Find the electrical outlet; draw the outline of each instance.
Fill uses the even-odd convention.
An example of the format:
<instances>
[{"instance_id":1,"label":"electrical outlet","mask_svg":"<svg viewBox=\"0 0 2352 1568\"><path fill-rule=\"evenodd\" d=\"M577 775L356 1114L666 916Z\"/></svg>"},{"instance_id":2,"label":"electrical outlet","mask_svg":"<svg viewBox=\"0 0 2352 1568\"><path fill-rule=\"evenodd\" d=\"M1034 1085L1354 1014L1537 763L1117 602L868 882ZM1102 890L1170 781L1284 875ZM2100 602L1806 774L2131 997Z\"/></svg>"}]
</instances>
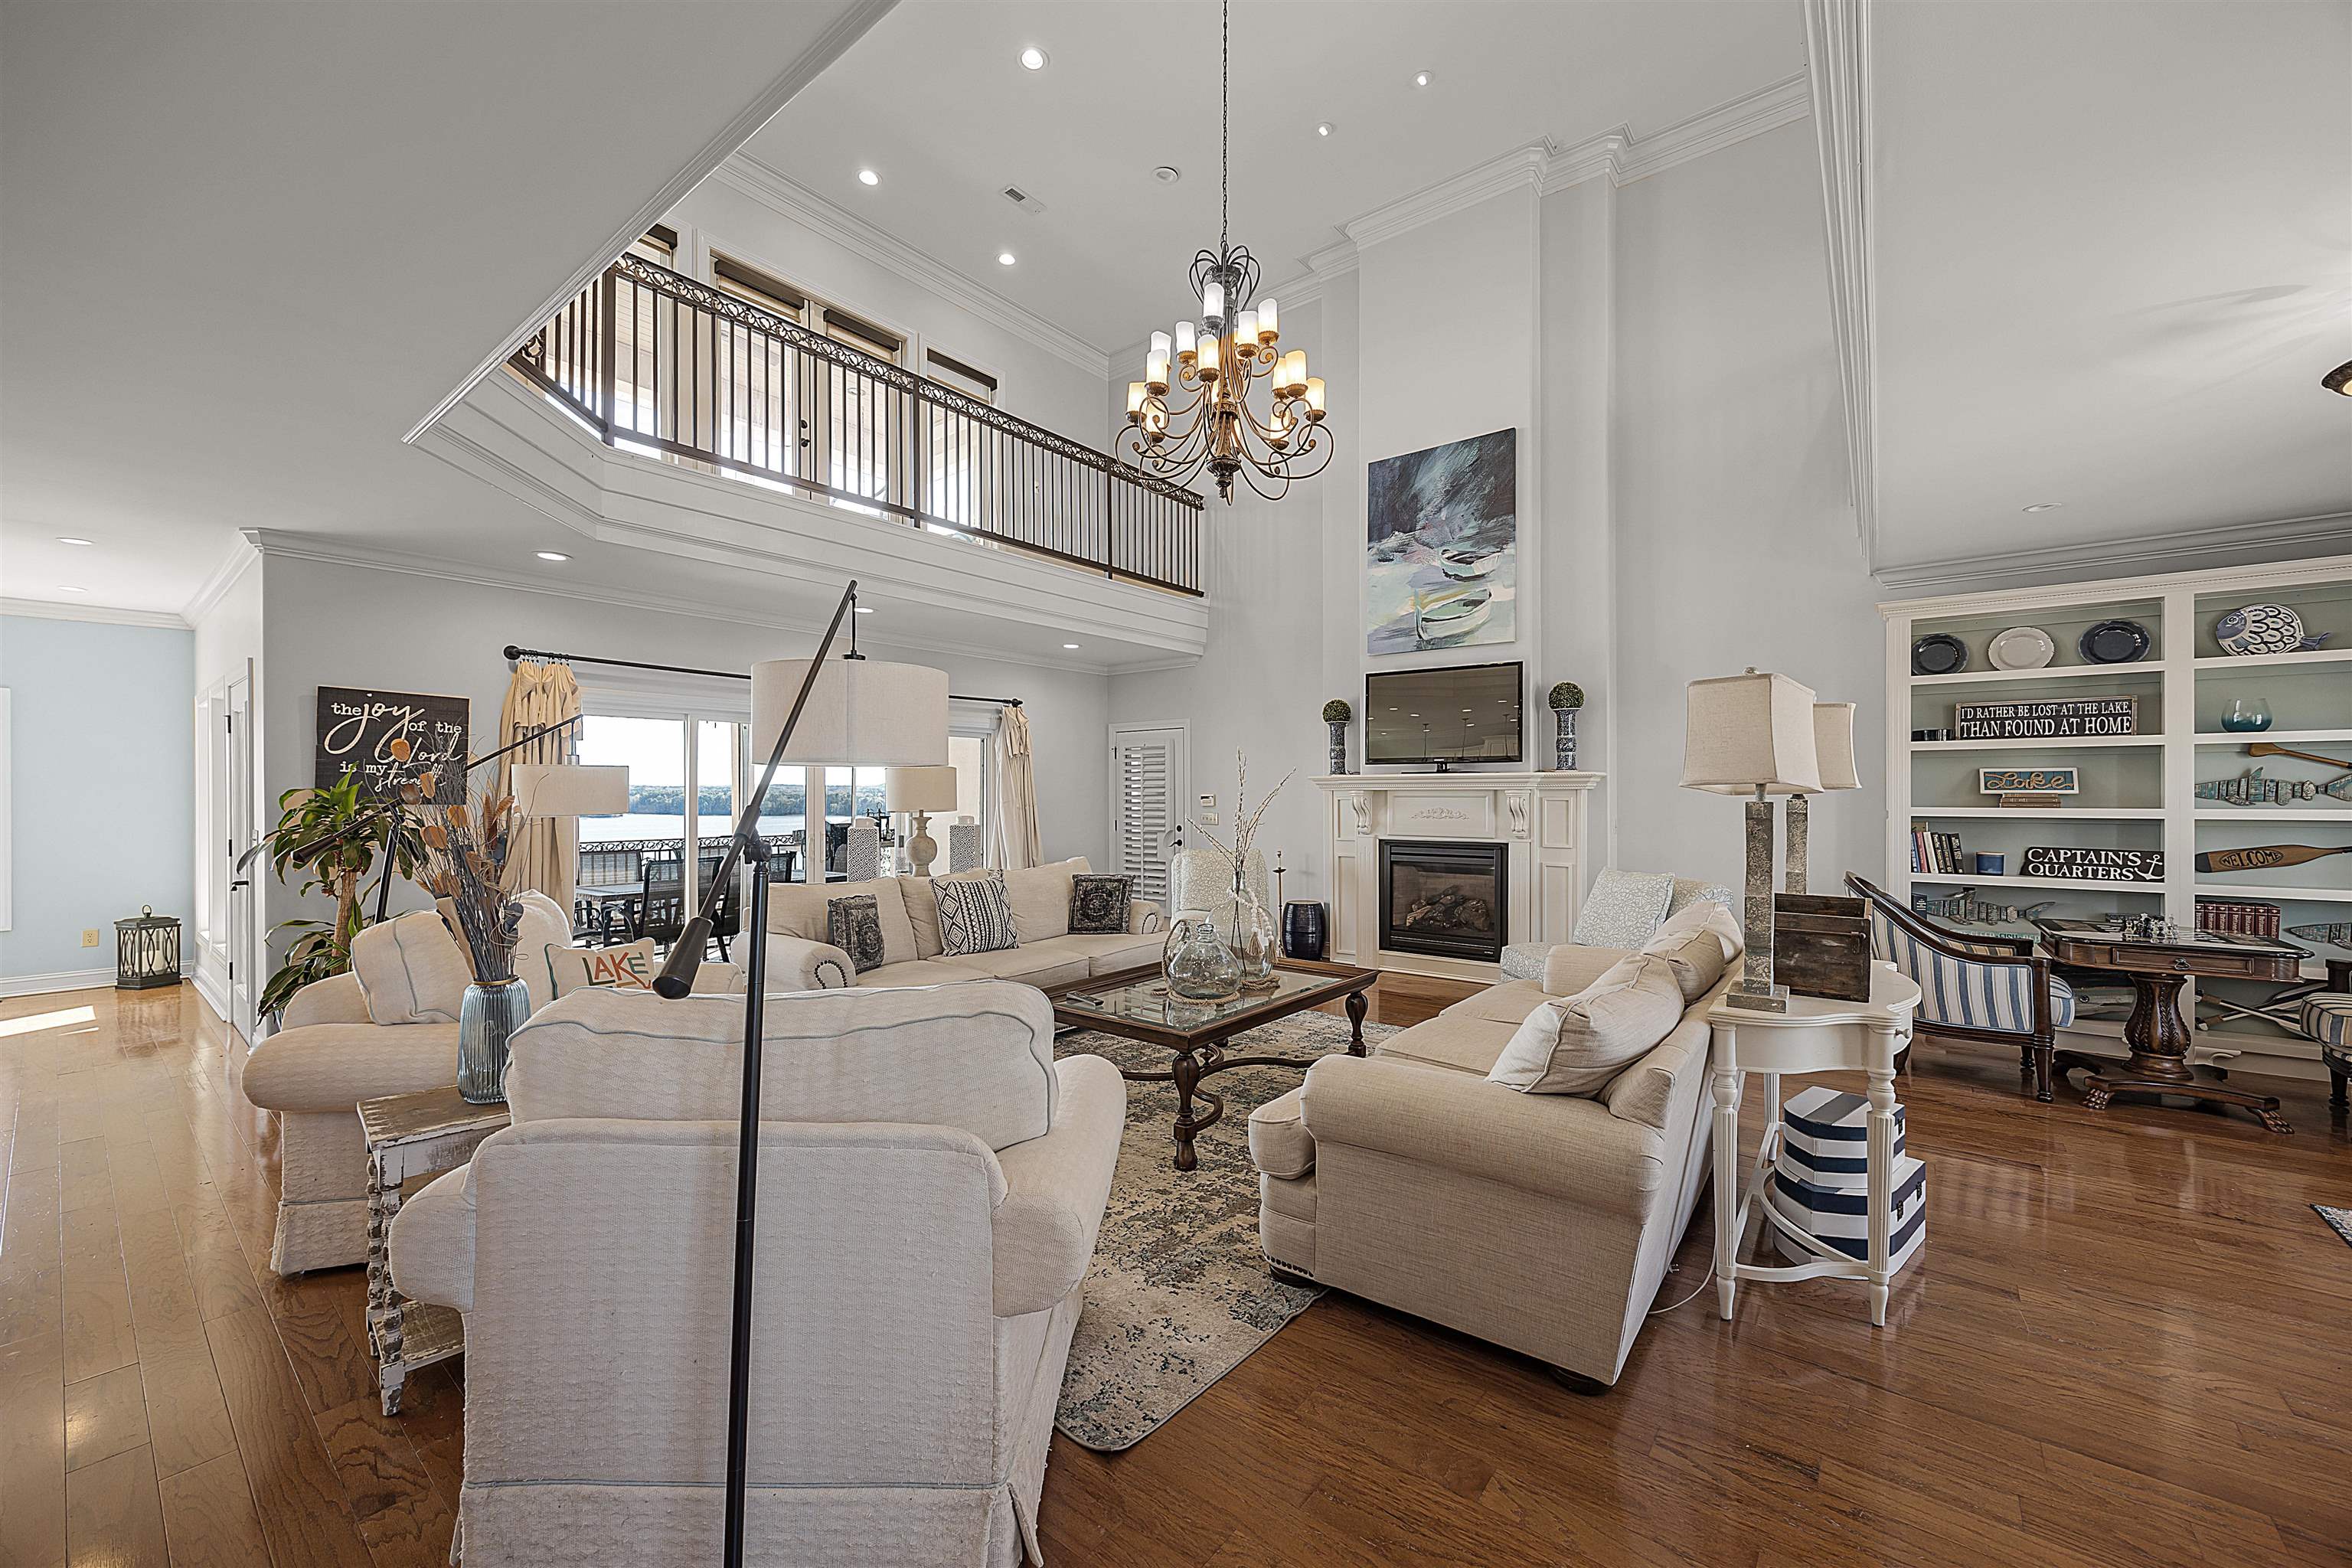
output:
<instances>
[{"instance_id":1,"label":"electrical outlet","mask_svg":"<svg viewBox=\"0 0 2352 1568\"><path fill-rule=\"evenodd\" d=\"M82 931L80 945L85 948L95 948L100 945L101 931L94 927Z\"/></svg>"}]
</instances>

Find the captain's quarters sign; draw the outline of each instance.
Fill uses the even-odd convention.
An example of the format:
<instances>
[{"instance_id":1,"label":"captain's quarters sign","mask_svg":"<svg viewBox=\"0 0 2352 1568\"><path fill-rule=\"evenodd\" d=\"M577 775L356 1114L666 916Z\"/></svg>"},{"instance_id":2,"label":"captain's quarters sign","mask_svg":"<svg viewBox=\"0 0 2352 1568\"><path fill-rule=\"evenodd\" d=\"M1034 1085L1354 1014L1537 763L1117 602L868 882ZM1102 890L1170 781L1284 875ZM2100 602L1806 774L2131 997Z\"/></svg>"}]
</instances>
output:
<instances>
[{"instance_id":1,"label":"captain's quarters sign","mask_svg":"<svg viewBox=\"0 0 2352 1568\"><path fill-rule=\"evenodd\" d=\"M2159 849L2142 849L2061 847L2028 847L2024 852L2021 869L2024 877L2090 879L2105 881L2154 883L2164 881L2164 852Z\"/></svg>"},{"instance_id":2,"label":"captain's quarters sign","mask_svg":"<svg viewBox=\"0 0 2352 1568\"><path fill-rule=\"evenodd\" d=\"M387 776L395 761L389 747L394 739L404 739L436 775L436 799L446 804L465 800L464 762L468 739L469 702L466 698L321 687L317 689L317 736L313 785L323 789L337 784L347 770L357 770L362 790L372 795L383 793Z\"/></svg>"},{"instance_id":3,"label":"captain's quarters sign","mask_svg":"<svg viewBox=\"0 0 2352 1568\"><path fill-rule=\"evenodd\" d=\"M2130 736L2139 733L2137 697L2126 696L2074 700L1955 704L1953 729L1957 740L1979 740Z\"/></svg>"}]
</instances>

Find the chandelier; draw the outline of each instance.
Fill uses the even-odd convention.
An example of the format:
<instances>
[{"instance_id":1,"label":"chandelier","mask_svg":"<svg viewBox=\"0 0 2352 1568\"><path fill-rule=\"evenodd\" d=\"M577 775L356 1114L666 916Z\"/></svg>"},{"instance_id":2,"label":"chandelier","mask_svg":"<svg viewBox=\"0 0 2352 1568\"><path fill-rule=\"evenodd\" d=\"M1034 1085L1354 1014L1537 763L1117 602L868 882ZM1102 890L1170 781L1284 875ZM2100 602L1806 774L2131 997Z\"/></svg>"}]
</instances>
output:
<instances>
[{"instance_id":1,"label":"chandelier","mask_svg":"<svg viewBox=\"0 0 2352 1568\"><path fill-rule=\"evenodd\" d=\"M1335 443L1323 426L1327 411L1324 382L1307 374L1304 349L1280 349L1276 300L1253 301L1260 279L1257 259L1230 241L1230 0L1224 0L1221 84L1221 229L1219 247L1196 253L1189 279L1202 315L1150 335L1144 380L1128 384L1127 447L1139 470L1186 486L1204 467L1213 476L1220 497L1231 504L1237 473L1264 500L1280 500L1294 480L1312 478L1328 464ZM1252 405L1253 394L1263 392L1264 415ZM1180 406L1170 406L1171 386L1184 396Z\"/></svg>"}]
</instances>

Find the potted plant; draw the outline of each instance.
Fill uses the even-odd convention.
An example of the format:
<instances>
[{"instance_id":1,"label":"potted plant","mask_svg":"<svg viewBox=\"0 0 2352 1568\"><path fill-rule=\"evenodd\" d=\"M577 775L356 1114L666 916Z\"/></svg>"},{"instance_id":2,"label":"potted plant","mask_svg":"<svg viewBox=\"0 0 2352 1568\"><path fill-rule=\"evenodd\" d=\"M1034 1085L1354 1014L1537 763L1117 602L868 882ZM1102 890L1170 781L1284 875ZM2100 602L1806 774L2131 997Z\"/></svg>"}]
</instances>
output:
<instances>
[{"instance_id":1,"label":"potted plant","mask_svg":"<svg viewBox=\"0 0 2352 1568\"><path fill-rule=\"evenodd\" d=\"M1334 699L1327 701L1322 710L1322 717L1329 730L1329 752L1330 771L1333 775L1344 775L1348 773L1346 742L1347 727L1353 715L1350 705L1345 700Z\"/></svg>"},{"instance_id":2,"label":"potted plant","mask_svg":"<svg viewBox=\"0 0 2352 1568\"><path fill-rule=\"evenodd\" d=\"M347 770L333 786L289 790L279 795L280 818L239 863L241 867L266 853L280 883L300 871L299 893L323 891L335 898L335 920L296 919L273 927L273 937L293 933L280 963L263 986L256 1004L262 1017L274 1016L301 988L349 970L351 941L367 922L362 889L373 872L379 879L413 875L425 849L416 826L400 799L363 792L354 772ZM389 860L379 868L378 857L389 846Z\"/></svg>"},{"instance_id":3,"label":"potted plant","mask_svg":"<svg viewBox=\"0 0 2352 1568\"><path fill-rule=\"evenodd\" d=\"M1585 700L1581 687L1573 682L1562 681L1552 686L1548 696L1548 703L1556 715L1556 767L1561 771L1574 771L1576 764L1576 717Z\"/></svg>"},{"instance_id":4,"label":"potted plant","mask_svg":"<svg viewBox=\"0 0 2352 1568\"><path fill-rule=\"evenodd\" d=\"M457 1085L462 1099L478 1105L501 1100L510 1036L529 1016L528 985L515 973L514 961L522 906L507 889L507 866L516 819L514 796L467 773L465 799L440 804L431 773L401 786L402 798L423 814L424 887L437 900L447 900L474 975L460 1005Z\"/></svg>"}]
</instances>

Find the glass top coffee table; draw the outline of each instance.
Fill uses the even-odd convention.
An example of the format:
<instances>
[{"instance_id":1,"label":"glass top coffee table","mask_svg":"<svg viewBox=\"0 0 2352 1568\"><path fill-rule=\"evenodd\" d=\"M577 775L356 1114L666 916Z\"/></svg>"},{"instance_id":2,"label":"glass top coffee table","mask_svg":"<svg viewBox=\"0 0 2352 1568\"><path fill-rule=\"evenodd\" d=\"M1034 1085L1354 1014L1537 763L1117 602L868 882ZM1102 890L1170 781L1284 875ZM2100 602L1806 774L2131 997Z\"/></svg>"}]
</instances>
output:
<instances>
[{"instance_id":1,"label":"glass top coffee table","mask_svg":"<svg viewBox=\"0 0 2352 1568\"><path fill-rule=\"evenodd\" d=\"M1222 1047L1231 1037L1253 1027L1343 999L1351 1029L1350 1055L1364 1056L1362 1025L1369 1007L1365 993L1377 982L1377 970L1286 959L1276 963L1274 987L1220 1002L1192 1002L1170 994L1157 964L1100 976L1048 990L1056 1023L1165 1047L1172 1053L1169 1072L1121 1071L1129 1081L1173 1082L1179 1104L1173 1130L1176 1170L1196 1169L1195 1135L1223 1118L1224 1098L1200 1087L1201 1079L1229 1068L1256 1066L1310 1067L1313 1059L1278 1056L1227 1058ZM1205 1102L1205 1114L1196 1114L1195 1100Z\"/></svg>"}]
</instances>

